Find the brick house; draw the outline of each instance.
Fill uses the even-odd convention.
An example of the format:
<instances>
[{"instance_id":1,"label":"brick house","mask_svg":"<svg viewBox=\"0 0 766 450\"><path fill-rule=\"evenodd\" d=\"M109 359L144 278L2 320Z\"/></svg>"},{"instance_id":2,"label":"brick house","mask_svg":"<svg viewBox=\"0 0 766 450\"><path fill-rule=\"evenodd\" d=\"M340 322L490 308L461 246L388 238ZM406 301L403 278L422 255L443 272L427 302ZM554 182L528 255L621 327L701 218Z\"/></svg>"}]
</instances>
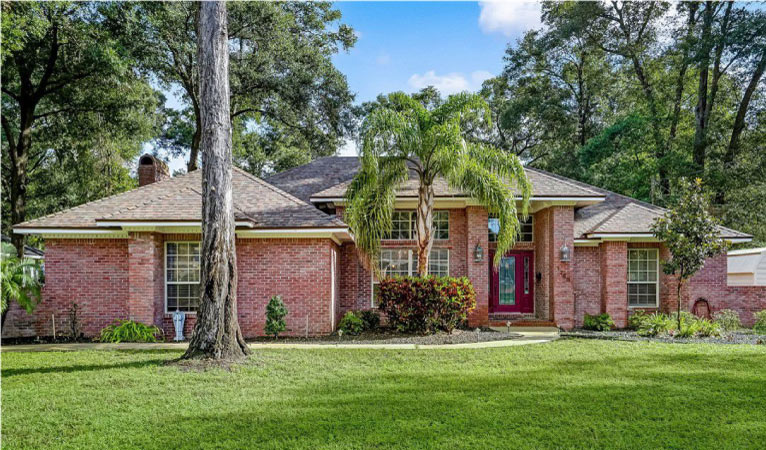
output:
<instances>
[{"instance_id":1,"label":"brick house","mask_svg":"<svg viewBox=\"0 0 766 450\"><path fill-rule=\"evenodd\" d=\"M491 267L497 221L472 199L437 179L435 186L434 242L429 269L433 274L470 277L477 293L477 307L469 319L472 326L512 323L553 324L566 330L581 325L585 314L610 313L619 328L625 326L629 313L637 309L670 311L674 306L674 281L660 271L660 262L668 252L652 235L648 227L663 212L662 208L529 167L526 172L533 186L529 220L524 223L517 244L503 258L497 271ZM70 305L77 302L83 332L90 337L118 317L160 325L168 336L172 333L171 314L176 310L187 311L186 335L192 331L199 290L201 171L169 178L166 165L147 154L139 160L139 188L14 226L14 232L43 236L46 243L46 280L41 303L31 316L14 305L3 329L3 337L51 335L54 319L57 330L67 330ZM349 228L343 221L345 189L360 166L357 157L327 157L261 180L237 168L234 172L239 321L245 337L262 336L266 303L272 295L281 295L288 306L288 333L318 335L332 332L345 311L375 308L375 277L360 263ZM752 324L752 313L766 308L766 287L727 285L726 254L711 258L684 291L685 306L690 309L703 297L714 311L726 308L738 310L744 324ZM417 187L414 178L399 189L392 233L383 243L379 264L386 274L412 274L417 264L413 226ZM730 242L748 242L751 236L723 227L720 234Z\"/></svg>"}]
</instances>

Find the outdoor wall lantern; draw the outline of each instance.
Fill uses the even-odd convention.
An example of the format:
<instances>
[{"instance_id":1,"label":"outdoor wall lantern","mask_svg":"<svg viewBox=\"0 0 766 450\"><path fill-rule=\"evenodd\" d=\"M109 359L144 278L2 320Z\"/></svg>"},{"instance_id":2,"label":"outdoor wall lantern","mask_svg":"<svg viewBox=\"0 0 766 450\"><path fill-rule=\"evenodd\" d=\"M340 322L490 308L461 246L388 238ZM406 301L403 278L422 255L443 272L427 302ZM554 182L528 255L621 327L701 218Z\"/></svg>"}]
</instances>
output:
<instances>
[{"instance_id":1,"label":"outdoor wall lantern","mask_svg":"<svg viewBox=\"0 0 766 450\"><path fill-rule=\"evenodd\" d=\"M474 249L474 260L475 262L479 262L483 261L484 255L482 246L478 243L477 243Z\"/></svg>"},{"instance_id":2,"label":"outdoor wall lantern","mask_svg":"<svg viewBox=\"0 0 766 450\"><path fill-rule=\"evenodd\" d=\"M565 244L563 244L560 249L560 260L563 262L569 262L571 257L571 251L569 247Z\"/></svg>"}]
</instances>

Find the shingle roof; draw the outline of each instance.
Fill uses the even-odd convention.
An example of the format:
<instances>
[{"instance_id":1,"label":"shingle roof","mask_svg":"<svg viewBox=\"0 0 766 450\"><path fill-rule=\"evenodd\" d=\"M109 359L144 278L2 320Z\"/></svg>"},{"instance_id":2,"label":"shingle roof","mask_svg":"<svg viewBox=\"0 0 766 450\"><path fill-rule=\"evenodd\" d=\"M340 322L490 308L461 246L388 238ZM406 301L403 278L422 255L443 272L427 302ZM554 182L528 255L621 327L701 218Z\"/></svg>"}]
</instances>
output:
<instances>
[{"instance_id":1,"label":"shingle roof","mask_svg":"<svg viewBox=\"0 0 766 450\"><path fill-rule=\"evenodd\" d=\"M303 165L266 177L265 181L308 203L312 195L343 182L352 180L359 168L360 164L358 157L323 157Z\"/></svg>"},{"instance_id":2,"label":"shingle roof","mask_svg":"<svg viewBox=\"0 0 766 450\"><path fill-rule=\"evenodd\" d=\"M119 222L134 221L158 221L199 222L201 218L201 172L200 170L155 183L19 224L13 228L95 228L97 221ZM233 176L235 220L250 222L254 228L272 228L345 227L341 221L325 214L310 205L236 167Z\"/></svg>"}]
</instances>

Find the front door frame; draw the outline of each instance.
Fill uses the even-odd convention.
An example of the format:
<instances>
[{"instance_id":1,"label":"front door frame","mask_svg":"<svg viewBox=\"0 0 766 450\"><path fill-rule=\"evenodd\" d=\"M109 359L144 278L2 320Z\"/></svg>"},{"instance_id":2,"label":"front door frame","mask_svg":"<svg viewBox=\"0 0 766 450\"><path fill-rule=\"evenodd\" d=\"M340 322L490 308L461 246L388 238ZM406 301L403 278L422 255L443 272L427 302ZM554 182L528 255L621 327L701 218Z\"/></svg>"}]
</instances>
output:
<instances>
[{"instance_id":1,"label":"front door frame","mask_svg":"<svg viewBox=\"0 0 766 450\"><path fill-rule=\"evenodd\" d=\"M489 252L489 313L509 313L534 314L535 305L534 296L535 275L534 262L534 250L512 250L505 253L504 257L515 256L519 263L516 264L515 277L518 281L516 284L516 297L517 301L515 305L499 305L499 271L494 267L493 263L495 252L493 248ZM530 262L526 275L529 285L529 289L528 293L524 293L524 269L522 261L524 257L528 257Z\"/></svg>"}]
</instances>

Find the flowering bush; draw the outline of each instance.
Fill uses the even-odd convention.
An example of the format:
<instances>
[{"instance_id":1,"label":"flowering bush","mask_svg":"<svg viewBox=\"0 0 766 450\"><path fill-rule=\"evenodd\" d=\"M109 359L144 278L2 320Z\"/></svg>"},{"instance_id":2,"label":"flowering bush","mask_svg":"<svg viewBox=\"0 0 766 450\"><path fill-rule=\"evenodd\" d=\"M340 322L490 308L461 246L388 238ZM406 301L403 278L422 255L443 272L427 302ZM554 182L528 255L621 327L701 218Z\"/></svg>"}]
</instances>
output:
<instances>
[{"instance_id":1,"label":"flowering bush","mask_svg":"<svg viewBox=\"0 0 766 450\"><path fill-rule=\"evenodd\" d=\"M468 314L476 306L476 295L470 280L464 277L460 278L427 276L429 277L399 277L383 279L379 285L378 301L380 310L387 316L390 325L400 331L407 332L432 333L439 330L450 332L459 325L467 320Z\"/></svg>"}]
</instances>

